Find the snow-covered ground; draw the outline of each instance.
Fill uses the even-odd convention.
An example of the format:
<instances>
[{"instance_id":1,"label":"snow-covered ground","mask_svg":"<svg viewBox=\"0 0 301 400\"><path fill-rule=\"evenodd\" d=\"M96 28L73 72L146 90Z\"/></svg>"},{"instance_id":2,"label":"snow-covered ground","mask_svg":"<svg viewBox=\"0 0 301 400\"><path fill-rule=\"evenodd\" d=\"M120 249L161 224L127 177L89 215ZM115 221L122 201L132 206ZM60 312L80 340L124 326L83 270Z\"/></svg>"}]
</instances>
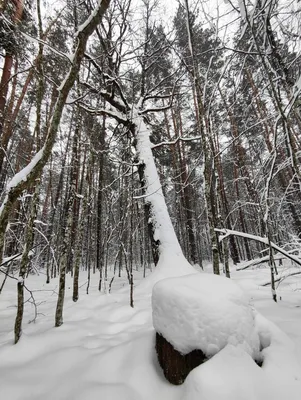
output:
<instances>
[{"instance_id":1,"label":"snow-covered ground","mask_svg":"<svg viewBox=\"0 0 301 400\"><path fill-rule=\"evenodd\" d=\"M34 293L39 313L35 322L30 322L34 317L34 308L30 303L26 303L22 337L18 345L13 345L13 327L16 310L16 281L8 280L0 297L0 399L7 400L179 400L266 400L299 399L301 391L301 277L285 278L278 289L279 300L277 304L272 301L269 287L258 286L270 278L268 269L260 268L238 272L232 271L233 279L241 285L245 293L250 296L252 305L274 325L259 315L257 321L261 334L261 341L266 345L264 368L258 367L243 349L229 344L206 363L192 371L182 386L172 386L165 379L156 359L154 347L154 331L152 321L150 284L143 284L135 290L135 309L129 307L129 292L125 272L123 278L115 278L111 294L101 294L97 291L98 275L92 276L90 295L86 295L86 273L82 271L80 299L76 304L72 302L72 280L68 277L63 326L54 329L54 315L56 303L58 280L53 280L49 285L45 285L46 277L42 274L28 277L27 285ZM135 277L137 286L142 273L136 272Z\"/></svg>"}]
</instances>

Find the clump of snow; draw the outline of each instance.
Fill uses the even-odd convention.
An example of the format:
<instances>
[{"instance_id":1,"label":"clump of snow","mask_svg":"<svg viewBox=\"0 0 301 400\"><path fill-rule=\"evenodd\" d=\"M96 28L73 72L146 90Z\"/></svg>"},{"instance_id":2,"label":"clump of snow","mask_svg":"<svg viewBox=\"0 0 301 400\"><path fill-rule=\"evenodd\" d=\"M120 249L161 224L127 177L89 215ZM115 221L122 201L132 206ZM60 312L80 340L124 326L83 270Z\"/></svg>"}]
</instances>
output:
<instances>
[{"instance_id":1,"label":"clump of snow","mask_svg":"<svg viewBox=\"0 0 301 400\"><path fill-rule=\"evenodd\" d=\"M239 7L241 15L241 16L244 22L246 19L247 13L246 6L244 2L245 1L239 0Z\"/></svg>"},{"instance_id":2,"label":"clump of snow","mask_svg":"<svg viewBox=\"0 0 301 400\"><path fill-rule=\"evenodd\" d=\"M152 296L153 322L155 330L162 335L182 354L186 354L196 349L200 349L209 357L213 356L228 344L241 347L254 358L258 357L260 345L258 335L255 329L254 312L248 298L237 284L229 279L211 274L199 273L174 278L170 278L159 281L154 287Z\"/></svg>"}]
</instances>

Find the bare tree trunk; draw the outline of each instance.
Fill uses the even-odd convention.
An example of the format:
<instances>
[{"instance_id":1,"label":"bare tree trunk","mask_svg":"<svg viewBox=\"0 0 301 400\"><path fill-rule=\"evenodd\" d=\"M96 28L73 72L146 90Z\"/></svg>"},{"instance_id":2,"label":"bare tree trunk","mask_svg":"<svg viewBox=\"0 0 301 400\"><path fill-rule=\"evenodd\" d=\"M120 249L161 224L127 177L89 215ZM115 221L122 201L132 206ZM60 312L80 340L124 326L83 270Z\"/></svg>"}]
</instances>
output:
<instances>
[{"instance_id":1,"label":"bare tree trunk","mask_svg":"<svg viewBox=\"0 0 301 400\"><path fill-rule=\"evenodd\" d=\"M72 150L71 163L70 192L70 196L69 203L71 208L69 209L71 222L70 229L69 235L68 246L66 256L66 265L67 273L69 272L73 273L74 246L76 245L77 232L79 212L78 185L80 166L80 149L81 131L82 129L80 125L81 123L79 119L77 119L76 124L76 129L75 129L73 146Z\"/></svg>"},{"instance_id":2,"label":"bare tree trunk","mask_svg":"<svg viewBox=\"0 0 301 400\"><path fill-rule=\"evenodd\" d=\"M31 213L27 226L25 238L25 242L24 249L22 255L20 267L19 278L17 286L17 313L15 321L15 326L14 330L15 336L15 344L18 343L22 333L22 325L24 306L24 284L29 262L29 253L33 245L34 235L34 220L36 220L39 197L39 189L40 185L37 183L32 200Z\"/></svg>"},{"instance_id":3,"label":"bare tree trunk","mask_svg":"<svg viewBox=\"0 0 301 400\"><path fill-rule=\"evenodd\" d=\"M72 252L72 244L75 245L75 241L71 241L75 239L74 230L74 220L75 216L74 213L76 206L76 199L78 179L78 158L77 160L78 149L79 133L81 129L79 125L80 121L76 117L75 123L76 125L73 139L71 163L70 168L70 185L67 198L66 212L64 216L65 220L65 226L62 240L63 240L60 263L60 274L59 293L55 321L55 326L60 326L62 323L63 304L65 291L65 278L71 267L71 259L73 259Z\"/></svg>"},{"instance_id":4,"label":"bare tree trunk","mask_svg":"<svg viewBox=\"0 0 301 400\"><path fill-rule=\"evenodd\" d=\"M217 217L218 213L217 206L217 200L215 167L210 124L206 116L202 98L202 90L198 67L195 58L192 36L193 38L188 0L185 0L184 4L186 13L186 22L188 38L188 44L193 67L191 72L193 79L194 88L196 97L197 111L197 118L199 130L202 140L202 145L204 168L204 188L209 226L213 267L213 271L215 274L219 274L219 249L217 237L215 230L214 230L217 225Z\"/></svg>"},{"instance_id":5,"label":"bare tree trunk","mask_svg":"<svg viewBox=\"0 0 301 400\"><path fill-rule=\"evenodd\" d=\"M105 140L106 116L103 116L102 127L99 137L99 150L100 150L98 158L98 180L97 203L96 230L96 268L99 272L100 276L98 290L101 291L101 281L104 263L103 238L102 232L103 228L102 222L103 212L103 190L104 168L104 160Z\"/></svg>"},{"instance_id":6,"label":"bare tree trunk","mask_svg":"<svg viewBox=\"0 0 301 400\"><path fill-rule=\"evenodd\" d=\"M74 266L73 287L73 301L76 302L79 297L79 273L81 261L82 250L83 246L82 245L84 237L84 233L88 207L87 208L88 198L87 200L88 185L84 175L86 171L85 166L86 154L85 150L83 165L81 183L81 188L80 192L83 197L82 204L82 208L78 230L77 238L77 242L75 246ZM88 160L88 164L87 169L91 168L89 167L90 160Z\"/></svg>"},{"instance_id":7,"label":"bare tree trunk","mask_svg":"<svg viewBox=\"0 0 301 400\"><path fill-rule=\"evenodd\" d=\"M5 108L7 100L7 96L11 77L11 69L12 71L14 53L13 44L10 44L5 50L6 52L0 85L0 130L1 142L3 138L2 136L5 118ZM21 21L23 13L24 3L23 1L18 1L15 6L15 11L12 17L13 30L17 24ZM0 151L0 174L1 172L4 158L7 146Z\"/></svg>"}]
</instances>

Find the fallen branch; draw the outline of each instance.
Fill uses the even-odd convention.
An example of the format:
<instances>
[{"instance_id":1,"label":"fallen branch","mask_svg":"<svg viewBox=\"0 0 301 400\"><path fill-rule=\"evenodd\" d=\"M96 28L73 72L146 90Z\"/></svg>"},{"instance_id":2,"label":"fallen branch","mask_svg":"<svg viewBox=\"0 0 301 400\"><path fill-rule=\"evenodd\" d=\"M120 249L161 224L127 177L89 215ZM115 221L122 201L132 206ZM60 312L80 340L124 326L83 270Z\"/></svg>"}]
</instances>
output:
<instances>
[{"instance_id":1,"label":"fallen branch","mask_svg":"<svg viewBox=\"0 0 301 400\"><path fill-rule=\"evenodd\" d=\"M275 279L275 283L278 282L280 282L287 278L291 276L293 276L301 274L301 270L299 269L298 271L294 270L294 272L290 272L284 273L276 278ZM259 286L268 286L272 283L269 281L265 281L267 282L260 283Z\"/></svg>"},{"instance_id":2,"label":"fallen branch","mask_svg":"<svg viewBox=\"0 0 301 400\"><path fill-rule=\"evenodd\" d=\"M258 236L237 231L225 229L221 229L215 228L215 231L220 233L223 234L219 237L219 241L223 240L227 237L231 235L242 237L260 242L268 246L270 245L272 248L286 257L295 262L299 265L301 266L301 259L295 256L290 254L274 243L270 241L269 243L268 238L265 238Z\"/></svg>"},{"instance_id":3,"label":"fallen branch","mask_svg":"<svg viewBox=\"0 0 301 400\"><path fill-rule=\"evenodd\" d=\"M269 260L269 256L267 256L260 258L251 260L245 263L235 270L240 271L247 269L251 267L262 263L270 261ZM281 255L275 255L274 258L275 261L281 260L285 257Z\"/></svg>"}]
</instances>

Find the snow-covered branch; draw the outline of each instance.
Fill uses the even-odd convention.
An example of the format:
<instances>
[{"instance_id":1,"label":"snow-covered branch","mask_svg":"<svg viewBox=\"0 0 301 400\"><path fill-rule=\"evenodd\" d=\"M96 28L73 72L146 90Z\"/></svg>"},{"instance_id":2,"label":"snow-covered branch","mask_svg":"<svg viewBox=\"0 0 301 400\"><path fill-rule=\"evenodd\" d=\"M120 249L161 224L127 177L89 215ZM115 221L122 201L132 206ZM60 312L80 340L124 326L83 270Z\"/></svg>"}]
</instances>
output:
<instances>
[{"instance_id":1,"label":"snow-covered branch","mask_svg":"<svg viewBox=\"0 0 301 400\"><path fill-rule=\"evenodd\" d=\"M179 137L172 141L164 141L154 145L152 145L152 149L153 149L166 145L174 145L178 143L180 141L188 141L186 142L197 140L201 140L201 136L196 136L194 137Z\"/></svg>"},{"instance_id":2,"label":"snow-covered branch","mask_svg":"<svg viewBox=\"0 0 301 400\"><path fill-rule=\"evenodd\" d=\"M113 118L118 122L122 124L127 125L129 121L127 117L123 114L119 112L115 109L115 110L111 108L101 108L95 109L81 103L78 105L84 110L91 114L98 115L106 115Z\"/></svg>"},{"instance_id":3,"label":"snow-covered branch","mask_svg":"<svg viewBox=\"0 0 301 400\"><path fill-rule=\"evenodd\" d=\"M264 257L255 259L242 263L242 266L240 263L240 267L235 270L240 271L241 271L249 268L262 263L268 262L270 258L270 256L269 255ZM282 255L277 255L277 254L273 256L274 261L281 260L285 257Z\"/></svg>"},{"instance_id":4,"label":"snow-covered branch","mask_svg":"<svg viewBox=\"0 0 301 400\"><path fill-rule=\"evenodd\" d=\"M46 47L54 53L61 57L66 59L67 60L71 63L72 63L73 54L70 54L64 53L56 49L51 45L50 45L45 41L41 39L32 37L32 36L24 32L21 32L22 36L29 41L30 41L37 44L41 44Z\"/></svg>"},{"instance_id":5,"label":"snow-covered branch","mask_svg":"<svg viewBox=\"0 0 301 400\"><path fill-rule=\"evenodd\" d=\"M284 250L280 247L274 243L270 241L270 243L267 237L262 237L246 233L233 230L225 229L220 229L216 228L215 231L220 233L223 234L219 237L219 241L223 240L231 235L241 237L260 242L268 246L270 245L273 249L284 255L286 257L297 263L297 264L301 266L301 259L295 256Z\"/></svg>"}]
</instances>

